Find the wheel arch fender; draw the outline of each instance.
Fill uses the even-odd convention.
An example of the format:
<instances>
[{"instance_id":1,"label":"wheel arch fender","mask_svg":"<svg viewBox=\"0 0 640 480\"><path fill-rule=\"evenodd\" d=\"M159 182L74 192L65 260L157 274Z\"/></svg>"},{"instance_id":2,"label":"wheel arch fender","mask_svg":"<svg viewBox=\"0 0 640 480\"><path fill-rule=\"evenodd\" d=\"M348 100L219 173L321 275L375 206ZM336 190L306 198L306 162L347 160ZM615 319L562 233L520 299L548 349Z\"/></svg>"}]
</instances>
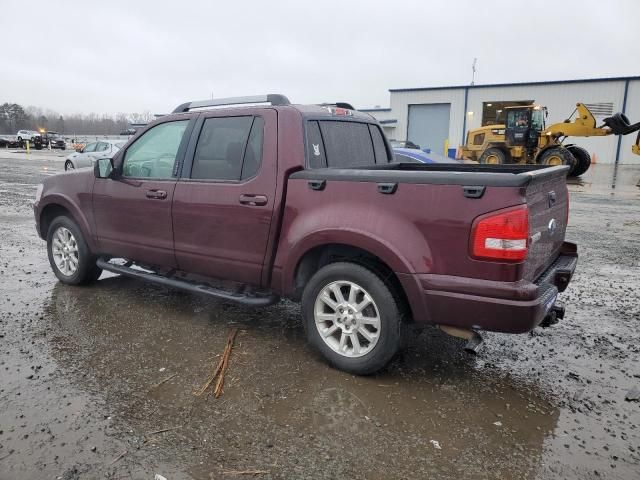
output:
<instances>
[{"instance_id":1,"label":"wheel arch fender","mask_svg":"<svg viewBox=\"0 0 640 480\"><path fill-rule=\"evenodd\" d=\"M393 272L411 272L411 263L396 248L387 241L372 234L353 229L335 228L311 233L303 237L290 248L283 267L282 283L281 287L284 294L291 294L295 289L296 276L300 263L312 251L322 247L340 247L353 248L366 253L378 259Z\"/></svg>"},{"instance_id":2,"label":"wheel arch fender","mask_svg":"<svg viewBox=\"0 0 640 480\"><path fill-rule=\"evenodd\" d=\"M87 244L92 252L96 252L96 245L91 231L92 231L90 224L86 216L66 195L59 193L52 193L42 200L38 206L36 211L39 237L46 240L49 227L54 218L60 215L68 215L77 224L81 231Z\"/></svg>"}]
</instances>

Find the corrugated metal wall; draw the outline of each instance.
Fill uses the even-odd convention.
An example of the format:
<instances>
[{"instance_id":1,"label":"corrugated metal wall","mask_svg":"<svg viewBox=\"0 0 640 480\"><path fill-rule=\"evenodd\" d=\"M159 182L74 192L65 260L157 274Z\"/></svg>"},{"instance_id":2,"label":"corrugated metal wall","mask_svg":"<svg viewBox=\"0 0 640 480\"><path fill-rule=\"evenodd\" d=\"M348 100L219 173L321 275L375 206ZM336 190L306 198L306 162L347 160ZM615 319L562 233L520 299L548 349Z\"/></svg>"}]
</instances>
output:
<instances>
[{"instance_id":1,"label":"corrugated metal wall","mask_svg":"<svg viewBox=\"0 0 640 480\"><path fill-rule=\"evenodd\" d=\"M398 122L395 134L397 140L405 140L407 136L408 116L408 106L412 104L451 103L449 126L450 138L449 143L451 147L455 147L458 143L461 136L462 125L464 117L464 89L448 89L446 90L440 90L409 92L391 92L390 104L393 114L393 118L397 118Z\"/></svg>"},{"instance_id":2,"label":"corrugated metal wall","mask_svg":"<svg viewBox=\"0 0 640 480\"><path fill-rule=\"evenodd\" d=\"M640 80L629 81L629 85L626 106L626 114L631 123L635 123L640 122ZM640 156L631 153L631 147L635 141L637 133L633 133L623 137L622 138L619 162L626 164L635 164L640 165Z\"/></svg>"},{"instance_id":3,"label":"corrugated metal wall","mask_svg":"<svg viewBox=\"0 0 640 480\"><path fill-rule=\"evenodd\" d=\"M478 128L481 124L482 103L493 101L520 100L534 99L536 103L547 106L548 112L547 124L563 122L574 111L576 102L588 103L613 102L613 112L622 111L624 88L624 80L614 82L602 82L517 86L497 88L475 88L469 90L469 110L474 112L473 116L468 116L468 128ZM608 137L576 138L569 139L567 143L574 143L587 149L590 153L595 154L598 163L613 163L615 159L617 140L613 135Z\"/></svg>"},{"instance_id":4,"label":"corrugated metal wall","mask_svg":"<svg viewBox=\"0 0 640 480\"><path fill-rule=\"evenodd\" d=\"M528 100L533 99L538 103L547 106L549 110L548 123L562 122L573 112L576 102L591 103L613 103L613 112L622 111L625 84L625 80L548 84L538 85L520 85L500 87L474 87L469 89L467 111L474 113L468 116L464 109L465 88L391 92L390 105L392 111L385 114L385 118L396 118L398 122L395 132L395 139L405 139L407 134L408 106L415 104L450 103L451 107L449 130L451 148L463 143L463 126L465 114L467 118L466 130L481 126L483 102ZM616 136L607 137L577 138L570 140L595 154L598 163L614 163L618 142ZM626 113L632 122L640 121L640 80L630 80L629 85ZM636 136L630 135L622 139L620 163L640 163L640 157L631 154L631 147ZM378 119L383 118L373 113Z\"/></svg>"}]
</instances>

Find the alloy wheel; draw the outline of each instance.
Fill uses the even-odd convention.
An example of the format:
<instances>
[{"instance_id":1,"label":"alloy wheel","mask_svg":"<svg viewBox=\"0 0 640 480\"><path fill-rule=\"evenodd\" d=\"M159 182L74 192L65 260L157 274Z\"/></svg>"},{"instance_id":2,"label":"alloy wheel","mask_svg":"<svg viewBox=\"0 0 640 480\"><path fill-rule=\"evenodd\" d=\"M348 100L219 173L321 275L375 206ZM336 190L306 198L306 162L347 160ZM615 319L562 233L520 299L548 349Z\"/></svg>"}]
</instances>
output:
<instances>
[{"instance_id":1,"label":"alloy wheel","mask_svg":"<svg viewBox=\"0 0 640 480\"><path fill-rule=\"evenodd\" d=\"M53 235L51 245L52 255L56 266L61 273L66 276L71 276L75 274L78 268L79 260L79 253L77 241L71 231L64 227L58 227Z\"/></svg>"},{"instance_id":2,"label":"alloy wheel","mask_svg":"<svg viewBox=\"0 0 640 480\"><path fill-rule=\"evenodd\" d=\"M379 311L372 297L362 286L350 281L335 281L322 288L316 298L314 309L315 325L323 342L340 355L351 358L364 356L374 348L380 338L381 328L381 321Z\"/></svg>"}]
</instances>

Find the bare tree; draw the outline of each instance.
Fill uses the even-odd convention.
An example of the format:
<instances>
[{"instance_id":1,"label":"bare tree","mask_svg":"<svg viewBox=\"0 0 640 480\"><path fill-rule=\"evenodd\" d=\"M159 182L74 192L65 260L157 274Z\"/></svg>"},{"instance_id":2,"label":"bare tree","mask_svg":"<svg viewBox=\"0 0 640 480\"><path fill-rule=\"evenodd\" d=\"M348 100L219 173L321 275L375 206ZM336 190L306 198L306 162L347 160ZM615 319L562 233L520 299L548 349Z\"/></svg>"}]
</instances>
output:
<instances>
[{"instance_id":1,"label":"bare tree","mask_svg":"<svg viewBox=\"0 0 640 480\"><path fill-rule=\"evenodd\" d=\"M99 114L94 113L66 115L64 117L57 112L49 109L45 110L39 107L31 106L25 108L15 103L5 103L0 106L0 134L14 134L20 129L27 129L34 130L38 128L51 128L63 133L78 135L116 135L126 130L131 123L145 124L153 120L153 115L148 111L140 113L119 113L115 115Z\"/></svg>"}]
</instances>

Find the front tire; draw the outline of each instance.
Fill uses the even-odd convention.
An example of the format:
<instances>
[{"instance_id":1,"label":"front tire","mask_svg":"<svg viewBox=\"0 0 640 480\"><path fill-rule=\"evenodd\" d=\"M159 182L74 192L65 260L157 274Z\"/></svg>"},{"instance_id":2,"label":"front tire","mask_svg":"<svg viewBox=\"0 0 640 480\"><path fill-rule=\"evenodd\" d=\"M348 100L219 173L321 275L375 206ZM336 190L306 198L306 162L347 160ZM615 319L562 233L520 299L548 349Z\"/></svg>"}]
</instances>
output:
<instances>
[{"instance_id":1,"label":"front tire","mask_svg":"<svg viewBox=\"0 0 640 480\"><path fill-rule=\"evenodd\" d=\"M569 150L563 147L553 147L544 151L540 156L539 163L543 165L554 166L566 165L570 166L570 173L571 175L576 163L576 159Z\"/></svg>"},{"instance_id":2,"label":"front tire","mask_svg":"<svg viewBox=\"0 0 640 480\"><path fill-rule=\"evenodd\" d=\"M509 158L507 154L502 150L496 147L492 147L485 150L482 154L479 159L479 163L483 164L500 165L508 163Z\"/></svg>"},{"instance_id":3,"label":"front tire","mask_svg":"<svg viewBox=\"0 0 640 480\"><path fill-rule=\"evenodd\" d=\"M332 366L350 373L361 375L371 374L386 366L399 349L401 342L402 319L400 301L374 272L360 265L344 262L328 264L316 272L305 287L302 298L302 308L303 320L309 342L320 351L325 358Z\"/></svg>"},{"instance_id":4,"label":"front tire","mask_svg":"<svg viewBox=\"0 0 640 480\"><path fill-rule=\"evenodd\" d=\"M73 220L65 216L59 216L51 222L47 236L47 248L49 261L52 269L57 278L63 283L71 285L76 285L89 283L98 279L102 271L96 264L96 258L91 253L88 247L80 229Z\"/></svg>"},{"instance_id":5,"label":"front tire","mask_svg":"<svg viewBox=\"0 0 640 480\"><path fill-rule=\"evenodd\" d=\"M75 170L75 167L71 160L67 160L65 163L65 171L74 170Z\"/></svg>"}]
</instances>

